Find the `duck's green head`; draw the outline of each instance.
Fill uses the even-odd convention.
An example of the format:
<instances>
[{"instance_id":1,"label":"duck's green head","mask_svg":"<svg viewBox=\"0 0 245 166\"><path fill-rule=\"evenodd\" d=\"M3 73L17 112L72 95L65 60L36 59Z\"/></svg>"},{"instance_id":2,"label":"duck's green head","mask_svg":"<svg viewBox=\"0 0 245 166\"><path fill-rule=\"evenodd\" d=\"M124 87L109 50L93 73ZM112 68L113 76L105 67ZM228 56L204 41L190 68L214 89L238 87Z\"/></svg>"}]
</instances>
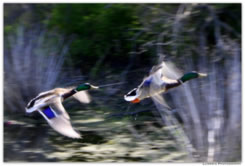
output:
<instances>
[{"instance_id":1,"label":"duck's green head","mask_svg":"<svg viewBox=\"0 0 245 166\"><path fill-rule=\"evenodd\" d=\"M188 73L187 73L183 75L183 76L179 79L183 82L196 78L205 77L208 75L205 73L200 73L193 71Z\"/></svg>"},{"instance_id":2,"label":"duck's green head","mask_svg":"<svg viewBox=\"0 0 245 166\"><path fill-rule=\"evenodd\" d=\"M76 87L76 91L80 91L94 89L98 89L99 87L91 85L90 83L86 83L82 84Z\"/></svg>"}]
</instances>

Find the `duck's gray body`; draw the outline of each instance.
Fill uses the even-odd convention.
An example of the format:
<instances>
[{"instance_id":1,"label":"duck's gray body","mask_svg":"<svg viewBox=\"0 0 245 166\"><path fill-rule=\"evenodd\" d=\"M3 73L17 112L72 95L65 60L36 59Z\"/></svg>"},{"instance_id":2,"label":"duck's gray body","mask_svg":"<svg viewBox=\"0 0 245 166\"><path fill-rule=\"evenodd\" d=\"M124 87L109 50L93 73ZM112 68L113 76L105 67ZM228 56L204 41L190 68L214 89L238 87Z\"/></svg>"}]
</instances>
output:
<instances>
[{"instance_id":1,"label":"duck's gray body","mask_svg":"<svg viewBox=\"0 0 245 166\"><path fill-rule=\"evenodd\" d=\"M136 88L132 90L127 94L124 97L125 100L131 102L136 103L146 98L155 96L165 92L170 89L176 87L180 85L184 82L191 79L199 77L206 76L206 74L199 73L195 72L191 72L186 74L181 77L181 73L177 68L176 69L172 63L170 63L163 62L159 65L153 67L148 77L144 78L141 84ZM187 80L186 76L188 76Z\"/></svg>"},{"instance_id":2,"label":"duck's gray body","mask_svg":"<svg viewBox=\"0 0 245 166\"><path fill-rule=\"evenodd\" d=\"M80 138L81 136L79 133L74 130L71 124L69 115L68 114L62 104L62 103L66 97L70 97L68 95L72 96L78 100L83 103L89 103L90 101L90 97L87 93L86 91L81 91L77 93L76 92L73 88L57 88L52 90L40 93L37 97L33 98L27 105L26 110L27 113L31 113L35 111L38 111L45 119L52 128L59 133L72 138Z\"/></svg>"}]
</instances>

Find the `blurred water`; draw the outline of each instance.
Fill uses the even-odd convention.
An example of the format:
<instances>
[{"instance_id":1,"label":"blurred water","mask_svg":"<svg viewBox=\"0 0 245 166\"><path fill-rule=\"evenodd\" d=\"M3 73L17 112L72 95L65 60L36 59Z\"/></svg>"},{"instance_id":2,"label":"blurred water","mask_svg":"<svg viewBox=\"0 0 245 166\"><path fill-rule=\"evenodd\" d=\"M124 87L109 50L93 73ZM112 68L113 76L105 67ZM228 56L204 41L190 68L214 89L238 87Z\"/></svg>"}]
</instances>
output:
<instances>
[{"instance_id":1,"label":"blurred water","mask_svg":"<svg viewBox=\"0 0 245 166\"><path fill-rule=\"evenodd\" d=\"M34 121L25 124L26 118L19 121L13 121L11 125L5 125L4 130L4 161L9 162L24 162L28 161L35 162L55 162L59 161L66 162L70 161L75 162L180 162L187 161L186 154L178 150L174 142L171 138L166 129L154 125L155 120L147 115L141 114L134 123L130 122L134 119L130 117L106 119L100 110L91 109L85 107L83 110L69 111L73 123L75 128L82 133L83 139L76 140L64 137L51 129L44 120Z\"/></svg>"}]
</instances>

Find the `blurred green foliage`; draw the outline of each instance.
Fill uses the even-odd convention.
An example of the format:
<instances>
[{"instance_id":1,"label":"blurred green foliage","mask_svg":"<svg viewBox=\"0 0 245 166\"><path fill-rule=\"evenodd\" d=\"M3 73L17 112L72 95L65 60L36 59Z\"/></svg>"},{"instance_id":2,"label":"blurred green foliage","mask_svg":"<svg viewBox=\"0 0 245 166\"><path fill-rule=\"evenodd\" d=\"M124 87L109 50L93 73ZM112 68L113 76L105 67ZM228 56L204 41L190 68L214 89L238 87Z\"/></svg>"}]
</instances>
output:
<instances>
[{"instance_id":1,"label":"blurred green foliage","mask_svg":"<svg viewBox=\"0 0 245 166\"><path fill-rule=\"evenodd\" d=\"M136 15L136 11L135 5L114 4L56 4L52 11L51 18L49 22L49 26L57 29L68 37L72 37L72 40L70 52L71 56L74 61L75 65L79 65L81 61L96 62L100 57L107 56L113 56L115 58L123 59L127 55L131 48L129 40L133 35L130 30L131 29L139 27L139 23Z\"/></svg>"}]
</instances>

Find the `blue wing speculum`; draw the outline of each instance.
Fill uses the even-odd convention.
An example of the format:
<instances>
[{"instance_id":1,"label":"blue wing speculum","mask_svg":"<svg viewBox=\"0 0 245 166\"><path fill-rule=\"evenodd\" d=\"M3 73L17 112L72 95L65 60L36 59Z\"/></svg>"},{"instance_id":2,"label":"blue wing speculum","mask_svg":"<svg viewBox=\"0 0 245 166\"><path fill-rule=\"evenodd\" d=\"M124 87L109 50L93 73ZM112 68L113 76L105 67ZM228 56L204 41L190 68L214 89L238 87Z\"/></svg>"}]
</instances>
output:
<instances>
[{"instance_id":1,"label":"blue wing speculum","mask_svg":"<svg viewBox=\"0 0 245 166\"><path fill-rule=\"evenodd\" d=\"M47 118L49 119L53 119L53 118L57 117L57 116L53 109L49 106L45 107L42 111L43 114L41 115L43 115Z\"/></svg>"},{"instance_id":2,"label":"blue wing speculum","mask_svg":"<svg viewBox=\"0 0 245 166\"><path fill-rule=\"evenodd\" d=\"M152 82L152 78L148 78L150 79L145 80L143 85L147 86L151 86L150 85Z\"/></svg>"}]
</instances>

